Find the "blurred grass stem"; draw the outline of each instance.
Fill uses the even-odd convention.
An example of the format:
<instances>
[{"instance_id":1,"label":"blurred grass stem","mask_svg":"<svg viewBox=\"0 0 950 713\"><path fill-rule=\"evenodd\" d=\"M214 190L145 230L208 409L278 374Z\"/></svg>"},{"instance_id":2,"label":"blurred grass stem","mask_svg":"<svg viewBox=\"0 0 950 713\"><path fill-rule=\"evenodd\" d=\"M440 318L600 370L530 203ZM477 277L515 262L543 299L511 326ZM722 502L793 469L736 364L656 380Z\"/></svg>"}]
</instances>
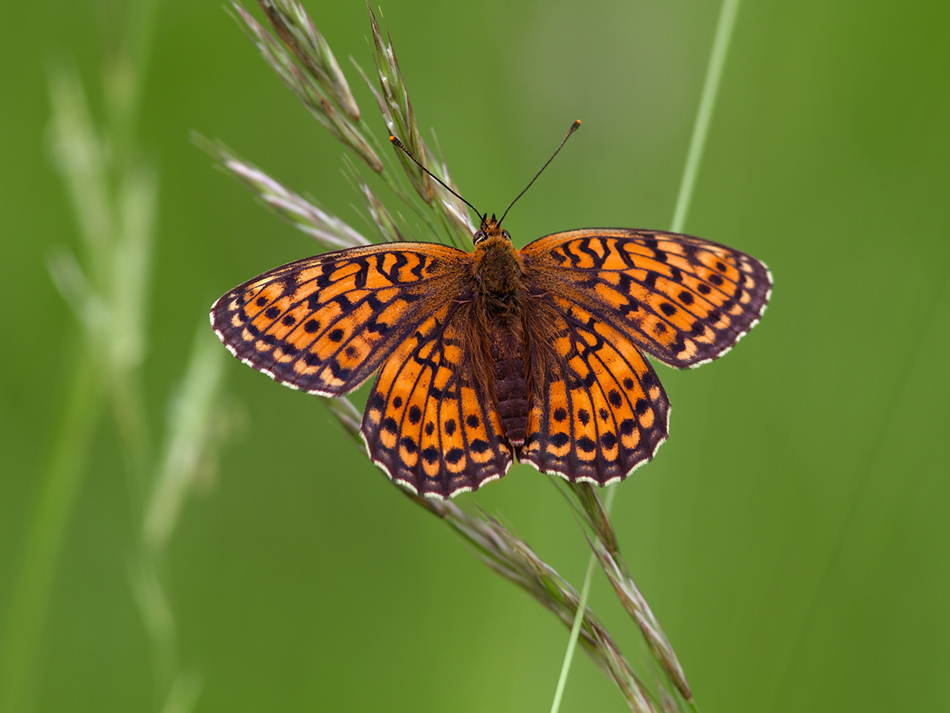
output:
<instances>
[{"instance_id":1,"label":"blurred grass stem","mask_svg":"<svg viewBox=\"0 0 950 713\"><path fill-rule=\"evenodd\" d=\"M201 471L206 470L219 421L211 415L217 403L221 355L203 325L180 396L162 436L164 460L158 464L151 441L141 367L146 353L149 282L157 213L158 179L152 166L141 158L136 131L157 6L156 0L135 0L114 7L125 22L114 49L108 52L100 73L104 120L93 120L79 74L69 63L51 67L48 80L51 109L50 153L69 196L79 239L77 253L62 245L49 256L48 265L53 284L73 311L83 335L78 348L60 347L74 367L62 416L53 438L11 592L0 651L0 711L22 713L34 707L39 683L43 627L63 541L87 467L87 455L104 407L111 413L119 455L124 461L132 520L140 526L130 550L129 583L141 614L151 656L155 710L185 713L193 707L199 688L199 677L181 669L178 659L178 633L169 592L166 547L183 500Z\"/></svg>"},{"instance_id":2,"label":"blurred grass stem","mask_svg":"<svg viewBox=\"0 0 950 713\"><path fill-rule=\"evenodd\" d=\"M552 705L552 711L558 712L561 702L576 645L582 624L583 615L589 595L596 558L592 556L589 561L582 587L577 611L572 626L565 654Z\"/></svg>"},{"instance_id":3,"label":"blurred grass stem","mask_svg":"<svg viewBox=\"0 0 950 713\"><path fill-rule=\"evenodd\" d=\"M83 479L91 438L95 431L102 405L98 384L97 368L92 356L86 349L77 349L78 356L70 378L69 393L52 444L49 459L41 477L40 491L30 518L25 543L13 576L13 586L2 632L2 649L0 661L0 712L19 713L33 708L33 692L38 676L36 668L42 638L43 622L48 606L52 584L65 530Z\"/></svg>"}]
</instances>

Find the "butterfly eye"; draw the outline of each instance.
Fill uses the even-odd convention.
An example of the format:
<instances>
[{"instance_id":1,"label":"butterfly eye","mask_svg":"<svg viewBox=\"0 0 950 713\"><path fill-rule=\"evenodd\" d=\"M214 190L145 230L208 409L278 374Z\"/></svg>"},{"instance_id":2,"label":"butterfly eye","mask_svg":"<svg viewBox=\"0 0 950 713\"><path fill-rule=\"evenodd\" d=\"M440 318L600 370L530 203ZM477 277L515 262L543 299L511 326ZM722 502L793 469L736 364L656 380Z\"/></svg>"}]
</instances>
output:
<instances>
[{"instance_id":1,"label":"butterfly eye","mask_svg":"<svg viewBox=\"0 0 950 713\"><path fill-rule=\"evenodd\" d=\"M511 237L508 231L507 230L503 230L502 232L502 236L510 242L511 242Z\"/></svg>"},{"instance_id":2,"label":"butterfly eye","mask_svg":"<svg viewBox=\"0 0 950 713\"><path fill-rule=\"evenodd\" d=\"M476 245L487 237L483 230L479 230L474 233L473 238L473 244Z\"/></svg>"}]
</instances>

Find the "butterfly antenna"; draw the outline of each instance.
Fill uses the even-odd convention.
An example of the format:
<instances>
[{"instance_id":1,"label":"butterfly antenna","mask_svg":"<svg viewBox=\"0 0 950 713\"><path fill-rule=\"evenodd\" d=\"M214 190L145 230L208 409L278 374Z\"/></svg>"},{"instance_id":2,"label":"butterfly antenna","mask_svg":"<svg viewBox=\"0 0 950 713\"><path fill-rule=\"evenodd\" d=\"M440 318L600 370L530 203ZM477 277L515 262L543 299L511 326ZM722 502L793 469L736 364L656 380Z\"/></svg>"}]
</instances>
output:
<instances>
[{"instance_id":1,"label":"butterfly antenna","mask_svg":"<svg viewBox=\"0 0 950 713\"><path fill-rule=\"evenodd\" d=\"M413 155L397 137L390 135L389 139L394 146L402 151L429 176L436 181L448 191L472 209L481 219L482 213L469 202L437 176L435 175L418 160Z\"/></svg>"},{"instance_id":2,"label":"butterfly antenna","mask_svg":"<svg viewBox=\"0 0 950 713\"><path fill-rule=\"evenodd\" d=\"M571 135L581 126L581 120L575 120L569 129L567 133L555 151L547 161L535 175L527 185L510 204L498 222L500 225L510 209L524 194L529 189L558 153Z\"/></svg>"}]
</instances>

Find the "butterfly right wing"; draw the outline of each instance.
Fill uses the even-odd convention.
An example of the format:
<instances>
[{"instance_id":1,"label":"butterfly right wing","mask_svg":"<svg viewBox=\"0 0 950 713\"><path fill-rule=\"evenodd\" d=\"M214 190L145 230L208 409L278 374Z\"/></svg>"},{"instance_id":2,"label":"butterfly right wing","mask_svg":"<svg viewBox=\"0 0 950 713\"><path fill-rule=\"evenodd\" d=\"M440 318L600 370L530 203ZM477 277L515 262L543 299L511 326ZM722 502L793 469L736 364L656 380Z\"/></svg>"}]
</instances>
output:
<instances>
[{"instance_id":1,"label":"butterfly right wing","mask_svg":"<svg viewBox=\"0 0 950 713\"><path fill-rule=\"evenodd\" d=\"M640 349L625 335L581 306L559 295L536 293L531 299L527 323L531 353L530 405L525 443L518 453L519 460L533 465L542 472L556 474L573 482L582 481L603 486L624 479L635 469L652 458L667 437L670 405L659 379Z\"/></svg>"},{"instance_id":2,"label":"butterfly right wing","mask_svg":"<svg viewBox=\"0 0 950 713\"><path fill-rule=\"evenodd\" d=\"M669 366L691 369L723 355L760 320L771 294L772 278L765 264L751 256L724 245L696 237L659 231L628 229L581 229L545 236L527 245L521 253L538 288L570 299L622 333L647 352Z\"/></svg>"},{"instance_id":3,"label":"butterfly right wing","mask_svg":"<svg viewBox=\"0 0 950 713\"><path fill-rule=\"evenodd\" d=\"M518 457L545 472L602 485L625 478L634 468L649 460L667 437L670 406L664 390L641 349L673 367L694 367L721 356L758 322L770 296L771 277L765 264L737 250L699 238L656 231L621 229L584 229L549 235L530 243L520 253L525 263L529 288L529 320L532 371L531 402L526 441Z\"/></svg>"},{"instance_id":4,"label":"butterfly right wing","mask_svg":"<svg viewBox=\"0 0 950 713\"><path fill-rule=\"evenodd\" d=\"M211 323L216 334L236 358L289 387L324 396L338 396L352 391L379 369L386 357L403 344L426 318L451 292L470 268L471 255L460 250L439 244L406 242L351 248L293 262L263 274L224 294L211 308Z\"/></svg>"}]
</instances>

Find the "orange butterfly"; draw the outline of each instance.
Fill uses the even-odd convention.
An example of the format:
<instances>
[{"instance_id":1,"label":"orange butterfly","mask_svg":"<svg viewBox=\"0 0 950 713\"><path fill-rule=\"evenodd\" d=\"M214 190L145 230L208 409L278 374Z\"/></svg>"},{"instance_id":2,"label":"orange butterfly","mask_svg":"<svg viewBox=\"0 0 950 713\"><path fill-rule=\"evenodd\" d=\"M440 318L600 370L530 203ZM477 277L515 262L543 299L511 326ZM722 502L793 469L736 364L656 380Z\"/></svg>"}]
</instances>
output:
<instances>
[{"instance_id":1,"label":"orange butterfly","mask_svg":"<svg viewBox=\"0 0 950 713\"><path fill-rule=\"evenodd\" d=\"M351 248L297 261L270 271L226 293L210 309L214 331L235 357L289 387L325 396L346 395L379 371L367 402L361 429L370 458L394 481L416 493L445 498L503 477L516 457L543 472L601 485L621 480L652 457L668 435L669 401L644 352L673 367L695 367L721 356L758 322L770 297L771 277L766 265L751 256L707 240L668 232L626 229L584 229L547 235L517 251L498 219L484 215L471 253L438 244L407 242Z\"/></svg>"}]
</instances>

